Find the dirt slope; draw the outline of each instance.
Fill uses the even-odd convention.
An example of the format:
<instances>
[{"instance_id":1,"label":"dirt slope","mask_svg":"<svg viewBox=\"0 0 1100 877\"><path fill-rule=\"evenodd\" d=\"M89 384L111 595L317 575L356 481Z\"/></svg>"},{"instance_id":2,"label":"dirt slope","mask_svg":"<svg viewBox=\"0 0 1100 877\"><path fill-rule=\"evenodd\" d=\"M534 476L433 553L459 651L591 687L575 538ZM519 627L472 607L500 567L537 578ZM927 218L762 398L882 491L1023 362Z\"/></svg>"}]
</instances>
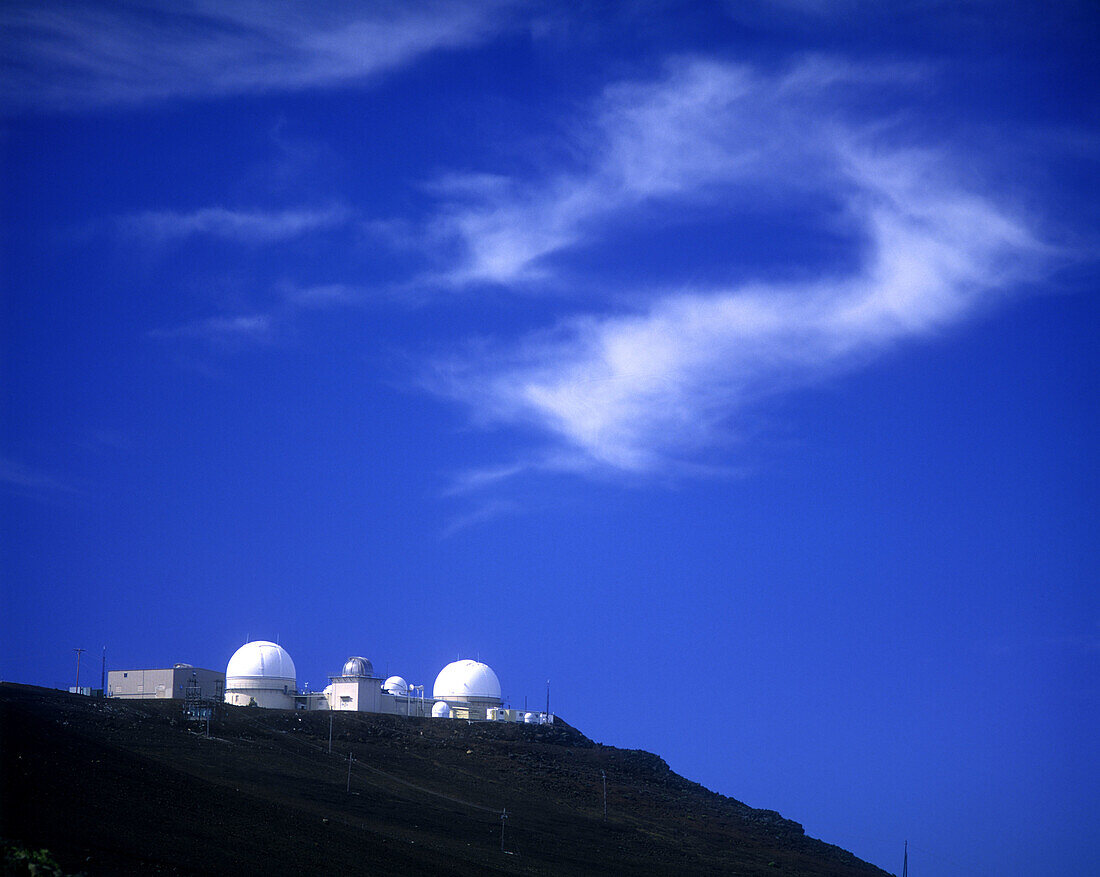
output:
<instances>
[{"instance_id":1,"label":"dirt slope","mask_svg":"<svg viewBox=\"0 0 1100 877\"><path fill-rule=\"evenodd\" d=\"M48 848L66 871L90 874L367 874L375 875L592 874L884 875L882 871L833 846L806 837L798 824L714 793L671 772L659 756L597 745L567 725L523 726L335 713L332 753L328 753L329 715L223 707L211 726L211 736L183 720L178 703L94 700L47 689L0 683L0 836L24 846ZM601 770L607 773L608 818L602 818ZM507 808L502 851L500 813ZM349 752L351 756L351 793L347 791Z\"/></svg>"}]
</instances>

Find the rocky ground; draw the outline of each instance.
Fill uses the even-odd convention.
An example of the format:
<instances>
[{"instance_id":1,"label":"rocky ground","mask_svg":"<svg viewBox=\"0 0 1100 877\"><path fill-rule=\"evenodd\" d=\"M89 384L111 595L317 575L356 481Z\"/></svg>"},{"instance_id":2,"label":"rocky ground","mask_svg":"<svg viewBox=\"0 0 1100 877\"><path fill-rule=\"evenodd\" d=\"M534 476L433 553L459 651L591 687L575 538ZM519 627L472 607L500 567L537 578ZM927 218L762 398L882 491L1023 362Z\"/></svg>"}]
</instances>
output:
<instances>
[{"instance_id":1,"label":"rocky ground","mask_svg":"<svg viewBox=\"0 0 1100 877\"><path fill-rule=\"evenodd\" d=\"M771 811L753 809L674 774L657 755L598 745L568 725L534 726L335 713L329 753L329 714L220 707L210 727L185 720L178 702L95 700L39 687L0 683L0 832L9 850L47 850L66 874L368 874L375 875L588 874L885 875L883 871L834 846L806 837L799 825ZM607 776L607 819L603 819L602 772Z\"/></svg>"}]
</instances>

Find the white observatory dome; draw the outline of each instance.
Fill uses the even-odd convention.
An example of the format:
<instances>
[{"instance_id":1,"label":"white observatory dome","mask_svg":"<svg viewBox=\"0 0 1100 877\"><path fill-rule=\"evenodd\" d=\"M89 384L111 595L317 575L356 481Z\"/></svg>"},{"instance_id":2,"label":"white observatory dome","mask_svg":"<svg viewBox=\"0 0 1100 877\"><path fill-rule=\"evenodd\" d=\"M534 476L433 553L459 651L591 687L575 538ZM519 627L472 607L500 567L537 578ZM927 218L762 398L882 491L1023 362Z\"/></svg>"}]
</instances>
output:
<instances>
[{"instance_id":1,"label":"white observatory dome","mask_svg":"<svg viewBox=\"0 0 1100 877\"><path fill-rule=\"evenodd\" d=\"M291 709L295 707L294 698L296 691L296 670L290 655L278 644L268 641L255 641L246 644L237 650L230 659L226 669L225 702L237 706L254 705L267 708Z\"/></svg>"},{"instance_id":2,"label":"white observatory dome","mask_svg":"<svg viewBox=\"0 0 1100 877\"><path fill-rule=\"evenodd\" d=\"M296 670L290 655L278 644L268 641L255 641L246 644L238 649L231 658L226 668L226 688L256 687L263 688L277 687L274 683L282 684L288 682L292 688L296 681Z\"/></svg>"},{"instance_id":3,"label":"white observatory dome","mask_svg":"<svg viewBox=\"0 0 1100 877\"><path fill-rule=\"evenodd\" d=\"M489 700L499 703L501 698L501 687L495 672L486 664L466 658L449 664L437 676L433 690L433 697L438 700L459 700L478 699Z\"/></svg>"},{"instance_id":4,"label":"white observatory dome","mask_svg":"<svg viewBox=\"0 0 1100 877\"><path fill-rule=\"evenodd\" d=\"M451 710L449 705L443 701L438 701L433 705L432 712L432 718L451 718Z\"/></svg>"},{"instance_id":5,"label":"white observatory dome","mask_svg":"<svg viewBox=\"0 0 1100 877\"><path fill-rule=\"evenodd\" d=\"M406 695L408 691L408 683L403 677L397 676L391 676L384 681L383 689L391 695L400 696Z\"/></svg>"},{"instance_id":6,"label":"white observatory dome","mask_svg":"<svg viewBox=\"0 0 1100 877\"><path fill-rule=\"evenodd\" d=\"M362 657L354 656L348 658L343 667L341 675L347 677L373 677L373 667L370 661Z\"/></svg>"}]
</instances>

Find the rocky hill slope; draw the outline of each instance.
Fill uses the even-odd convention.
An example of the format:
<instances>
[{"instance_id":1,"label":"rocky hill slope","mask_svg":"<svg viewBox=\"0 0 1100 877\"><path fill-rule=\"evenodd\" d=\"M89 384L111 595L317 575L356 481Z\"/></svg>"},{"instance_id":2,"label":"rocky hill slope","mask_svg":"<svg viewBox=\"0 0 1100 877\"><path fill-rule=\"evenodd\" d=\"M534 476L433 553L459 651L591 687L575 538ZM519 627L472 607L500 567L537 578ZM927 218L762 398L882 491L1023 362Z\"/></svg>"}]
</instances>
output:
<instances>
[{"instance_id":1,"label":"rocky hill slope","mask_svg":"<svg viewBox=\"0 0 1100 877\"><path fill-rule=\"evenodd\" d=\"M882 871L836 847L807 837L799 824L710 791L673 773L657 755L598 745L563 722L548 727L334 713L329 753L330 714L220 707L210 727L185 721L178 702L95 700L42 688L0 683L0 834L11 848L48 849L67 874L369 874L374 875L589 874L884 875ZM602 773L607 777L607 815L604 819Z\"/></svg>"}]
</instances>

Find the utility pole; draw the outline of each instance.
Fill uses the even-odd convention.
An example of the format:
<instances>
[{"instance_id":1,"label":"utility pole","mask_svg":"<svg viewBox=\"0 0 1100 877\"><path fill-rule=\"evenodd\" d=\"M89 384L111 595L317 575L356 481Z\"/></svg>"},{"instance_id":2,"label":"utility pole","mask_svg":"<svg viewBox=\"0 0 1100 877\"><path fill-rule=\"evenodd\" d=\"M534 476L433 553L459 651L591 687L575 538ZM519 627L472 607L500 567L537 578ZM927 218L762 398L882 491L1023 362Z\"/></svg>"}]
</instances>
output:
<instances>
[{"instance_id":1,"label":"utility pole","mask_svg":"<svg viewBox=\"0 0 1100 877\"><path fill-rule=\"evenodd\" d=\"M907 839L905 842L903 864L902 877L907 877Z\"/></svg>"},{"instance_id":2,"label":"utility pole","mask_svg":"<svg viewBox=\"0 0 1100 877\"><path fill-rule=\"evenodd\" d=\"M606 820L607 814L607 795L606 772L601 769L601 774L603 789L603 819Z\"/></svg>"},{"instance_id":3,"label":"utility pole","mask_svg":"<svg viewBox=\"0 0 1100 877\"><path fill-rule=\"evenodd\" d=\"M501 851L504 852L505 850L504 842L505 822L507 818L507 812L506 808L503 808L501 816Z\"/></svg>"},{"instance_id":4,"label":"utility pole","mask_svg":"<svg viewBox=\"0 0 1100 877\"><path fill-rule=\"evenodd\" d=\"M347 791L350 795L350 784L352 768L352 764L354 759L353 754L349 751L348 762L347 789Z\"/></svg>"},{"instance_id":5,"label":"utility pole","mask_svg":"<svg viewBox=\"0 0 1100 877\"><path fill-rule=\"evenodd\" d=\"M548 678L546 685L547 685L546 694L546 713L547 721L549 721L550 713L550 681Z\"/></svg>"},{"instance_id":6,"label":"utility pole","mask_svg":"<svg viewBox=\"0 0 1100 877\"><path fill-rule=\"evenodd\" d=\"M103 645L102 654L101 679L101 696L105 698L107 693L106 680L106 647Z\"/></svg>"},{"instance_id":7,"label":"utility pole","mask_svg":"<svg viewBox=\"0 0 1100 877\"><path fill-rule=\"evenodd\" d=\"M74 648L73 651L75 651L77 655L77 660L76 683L77 693L79 693L80 664L81 654L87 650L83 648Z\"/></svg>"}]
</instances>

